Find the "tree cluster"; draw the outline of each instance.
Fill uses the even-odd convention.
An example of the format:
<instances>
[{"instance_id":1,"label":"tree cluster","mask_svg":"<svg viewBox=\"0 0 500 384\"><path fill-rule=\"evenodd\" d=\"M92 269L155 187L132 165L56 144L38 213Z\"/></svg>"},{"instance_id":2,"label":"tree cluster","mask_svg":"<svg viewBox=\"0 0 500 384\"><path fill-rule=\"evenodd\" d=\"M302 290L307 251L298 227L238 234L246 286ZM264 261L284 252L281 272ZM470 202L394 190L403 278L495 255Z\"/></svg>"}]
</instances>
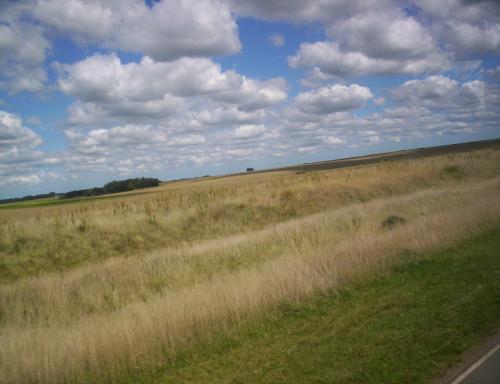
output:
<instances>
[{"instance_id":1,"label":"tree cluster","mask_svg":"<svg viewBox=\"0 0 500 384\"><path fill-rule=\"evenodd\" d=\"M89 197L122 192L129 191L137 189L146 188L156 187L160 184L160 180L155 178L146 178L142 177L142 178L129 179L117 181L115 180L110 182L106 184L102 187L96 187L88 189L76 190L68 192L62 195L62 198Z\"/></svg>"}]
</instances>

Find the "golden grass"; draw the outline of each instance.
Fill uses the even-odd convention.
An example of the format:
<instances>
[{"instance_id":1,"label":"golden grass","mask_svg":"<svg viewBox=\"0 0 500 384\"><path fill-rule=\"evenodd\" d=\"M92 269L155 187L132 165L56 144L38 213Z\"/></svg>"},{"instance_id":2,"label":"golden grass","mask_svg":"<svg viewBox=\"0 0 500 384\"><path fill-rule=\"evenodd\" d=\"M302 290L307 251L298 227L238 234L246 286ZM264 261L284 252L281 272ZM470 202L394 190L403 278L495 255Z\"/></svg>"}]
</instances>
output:
<instances>
[{"instance_id":1,"label":"golden grass","mask_svg":"<svg viewBox=\"0 0 500 384\"><path fill-rule=\"evenodd\" d=\"M500 223L500 176L498 171L499 150L484 150L469 153L306 174L276 173L177 184L174 190L70 206L33 209L34 218L22 210L4 214L0 232L3 258L17 257L39 263L39 271L61 270L2 282L0 286L0 383L117 382L137 366L150 366L175 356L176 351L220 331L246 321L286 301L301 300L317 292L336 288L375 271L384 271L405 256L418 257L428 250L446 246L475 232ZM140 247L128 241L122 245L123 251L105 244L127 237L144 236L152 243ZM81 246L89 253L97 246L103 247L92 263L69 267L80 262ZM394 214L404 217L406 222L388 230L381 225L385 218ZM28 253L30 240L45 253L49 249L60 256ZM11 253L5 252L22 236L31 237Z\"/></svg>"},{"instance_id":2,"label":"golden grass","mask_svg":"<svg viewBox=\"0 0 500 384\"><path fill-rule=\"evenodd\" d=\"M279 172L179 182L159 187L157 193L148 193L105 200L97 200L76 204L0 211L0 279L11 280L28 275L36 275L51 271L59 271L111 257L144 253L166 247L182 247L186 243L197 242L263 228L271 224L358 202L399 195L429 188L479 180L496 175L500 156L500 151L492 149L409 161L391 161L374 165L299 174L288 172ZM445 166L458 166L464 173L463 180L455 180L440 173Z\"/></svg>"},{"instance_id":3,"label":"golden grass","mask_svg":"<svg viewBox=\"0 0 500 384\"><path fill-rule=\"evenodd\" d=\"M228 273L262 263L286 253L303 253L341 240L345 237L358 233L376 234L384 231L380 223L394 211L410 220L438 211L451 210L475 197L481 197L488 191L495 193L498 180L494 179L458 189L446 188L428 190L390 199L378 199L368 203L358 203L339 209L273 225L261 230L217 239L181 248L168 248L153 252L144 257L112 258L103 263L86 266L63 274L50 274L36 278L25 278L11 284L4 284L0 292L0 324L7 323L12 324L66 322L84 315L111 311L134 301L143 301L164 290L173 291L211 279L216 274Z\"/></svg>"},{"instance_id":4,"label":"golden grass","mask_svg":"<svg viewBox=\"0 0 500 384\"><path fill-rule=\"evenodd\" d=\"M1 382L70 382L89 377L93 380L114 381L125 370L138 364L160 360L180 347L209 335L213 330L231 326L284 301L301 299L319 290L335 288L370 271L383 269L396 260L402 251L424 251L447 245L468 234L500 221L500 200L498 196L498 179L479 186L466 189L435 191L362 204L340 214L334 211L297 221L292 225L274 229L290 247L288 251L254 264L199 281L190 282L175 289L165 289L143 301L133 301L113 311L96 314L81 314L64 324L58 316L41 322L10 320L0 329L0 373ZM345 223L369 220L373 211L375 217L397 209L398 214L406 209L409 223L391 230L383 230L374 220L362 230L348 230L341 239L333 237L333 242L314 241L331 232L326 224L331 224L343 219ZM64 287L65 278L52 276L46 281L31 281L23 286L20 281L10 287L10 305L15 307L16 300L23 302L28 292L35 296L50 294L57 300L72 293ZM165 255L167 267L171 259L180 259L188 265L197 252L188 250L186 255ZM428 214L408 216L420 206ZM301 232L306 245L295 239ZM153 259L146 258L140 261L147 266ZM443 201L452 201L452 210ZM113 284L128 284L128 279ZM217 250L218 246L213 245L209 252ZM242 245L238 241L228 247ZM50 287L43 292L44 283ZM91 294L99 294L98 288Z\"/></svg>"}]
</instances>

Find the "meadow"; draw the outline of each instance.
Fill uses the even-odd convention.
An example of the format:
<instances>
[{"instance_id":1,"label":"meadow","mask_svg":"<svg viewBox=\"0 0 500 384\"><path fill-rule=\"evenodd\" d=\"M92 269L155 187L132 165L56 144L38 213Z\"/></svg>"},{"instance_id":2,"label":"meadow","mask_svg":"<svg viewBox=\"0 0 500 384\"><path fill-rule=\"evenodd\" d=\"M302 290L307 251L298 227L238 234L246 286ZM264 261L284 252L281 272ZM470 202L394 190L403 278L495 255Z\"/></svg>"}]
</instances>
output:
<instances>
[{"instance_id":1,"label":"meadow","mask_svg":"<svg viewBox=\"0 0 500 384\"><path fill-rule=\"evenodd\" d=\"M284 305L300 305L319 294L337 291L375 275L387 273L409 261L424 260L430 253L453 246L463 240L497 227L500 223L500 147L431 156L417 159L400 159L340 169L281 171L167 183L146 193L134 193L67 204L0 209L0 383L126 382L177 358L201 343L214 339L222 333L251 326Z\"/></svg>"}]
</instances>

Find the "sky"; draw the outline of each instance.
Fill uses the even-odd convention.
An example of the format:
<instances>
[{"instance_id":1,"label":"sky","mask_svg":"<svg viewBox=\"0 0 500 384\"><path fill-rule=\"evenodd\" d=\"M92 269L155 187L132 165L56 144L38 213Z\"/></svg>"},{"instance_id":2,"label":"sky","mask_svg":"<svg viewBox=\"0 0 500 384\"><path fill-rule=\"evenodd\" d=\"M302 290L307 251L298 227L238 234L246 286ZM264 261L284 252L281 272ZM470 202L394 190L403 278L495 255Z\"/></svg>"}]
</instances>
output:
<instances>
[{"instance_id":1,"label":"sky","mask_svg":"<svg viewBox=\"0 0 500 384\"><path fill-rule=\"evenodd\" d=\"M496 138L500 137L500 3L496 1L448 0L155 0L0 0L0 199L99 186L111 180L145 176L165 180L242 171L249 167L258 169L395 150Z\"/></svg>"}]
</instances>

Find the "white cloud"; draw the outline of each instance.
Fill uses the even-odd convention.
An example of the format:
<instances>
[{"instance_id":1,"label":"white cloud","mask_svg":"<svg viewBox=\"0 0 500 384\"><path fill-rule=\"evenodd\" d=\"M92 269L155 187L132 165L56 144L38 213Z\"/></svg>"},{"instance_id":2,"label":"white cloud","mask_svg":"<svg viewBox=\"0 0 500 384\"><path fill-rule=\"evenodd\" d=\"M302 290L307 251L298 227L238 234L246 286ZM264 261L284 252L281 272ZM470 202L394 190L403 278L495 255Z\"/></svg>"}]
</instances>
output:
<instances>
[{"instance_id":1,"label":"white cloud","mask_svg":"<svg viewBox=\"0 0 500 384\"><path fill-rule=\"evenodd\" d=\"M384 1L369 1L364 4L360 2L353 2L350 12L344 12L319 19L325 27L329 40L301 44L298 52L289 58L289 64L296 68L303 67L312 69L316 79L329 75L336 76L355 76L379 74L417 74L435 72L448 68L450 64L450 58L448 54L442 51L429 30L421 24L417 18L406 14L395 2L388 3ZM335 2L337 6L346 9L345 5Z\"/></svg>"},{"instance_id":2,"label":"white cloud","mask_svg":"<svg viewBox=\"0 0 500 384\"><path fill-rule=\"evenodd\" d=\"M442 109L455 110L459 110L468 107L484 107L487 97L487 84L480 80L475 80L461 83L443 76L431 76L421 80L411 80L396 88L391 93L395 99L415 106L419 105L436 110Z\"/></svg>"},{"instance_id":3,"label":"white cloud","mask_svg":"<svg viewBox=\"0 0 500 384\"><path fill-rule=\"evenodd\" d=\"M31 175L9 176L8 176L0 178L0 185L4 186L11 185L31 185L38 184L42 182L42 179L36 174L29 174Z\"/></svg>"},{"instance_id":4,"label":"white cloud","mask_svg":"<svg viewBox=\"0 0 500 384\"><path fill-rule=\"evenodd\" d=\"M394 96L399 99L433 99L446 96L458 89L458 84L456 81L446 77L440 76L431 76L423 80L413 80L407 81L401 86L392 91Z\"/></svg>"},{"instance_id":5,"label":"white cloud","mask_svg":"<svg viewBox=\"0 0 500 384\"><path fill-rule=\"evenodd\" d=\"M220 66L209 59L199 58L184 58L170 62L156 62L145 56L140 62L122 63L119 57L115 54L105 55L96 54L71 65L62 64L58 65L61 73L59 84L62 91L68 94L79 97L82 101L107 102L114 102L124 100L147 101L161 98L166 94L186 97L198 94L219 92L237 87L242 83L242 78L233 71L222 72Z\"/></svg>"},{"instance_id":6,"label":"white cloud","mask_svg":"<svg viewBox=\"0 0 500 384\"><path fill-rule=\"evenodd\" d=\"M235 139L245 139L254 138L261 135L265 131L265 127L262 125L242 125L232 131L231 132L228 136L229 137Z\"/></svg>"},{"instance_id":7,"label":"white cloud","mask_svg":"<svg viewBox=\"0 0 500 384\"><path fill-rule=\"evenodd\" d=\"M66 132L68 138L74 140L79 140L77 150L86 153L101 153L105 154L109 147L119 148L123 150L127 147L134 147L149 144L166 142L167 138L166 134L160 131L156 130L149 126L124 125L126 126L119 126L108 129L93 129L85 136L79 134L73 131Z\"/></svg>"},{"instance_id":8,"label":"white cloud","mask_svg":"<svg viewBox=\"0 0 500 384\"><path fill-rule=\"evenodd\" d=\"M50 166L55 166L60 164L60 158L52 156L37 149L42 143L41 137L29 128L24 126L21 118L14 114L4 111L0 111L0 185L7 186L23 184L33 185L54 176L55 174L39 168Z\"/></svg>"},{"instance_id":9,"label":"white cloud","mask_svg":"<svg viewBox=\"0 0 500 384\"><path fill-rule=\"evenodd\" d=\"M363 106L366 101L373 97L373 95L368 88L355 84L347 86L336 84L329 87L323 87L313 91L301 93L295 98L295 103L298 109L309 114L324 114L355 109Z\"/></svg>"},{"instance_id":10,"label":"white cloud","mask_svg":"<svg viewBox=\"0 0 500 384\"><path fill-rule=\"evenodd\" d=\"M341 144L343 147L350 148L379 144L385 142L398 142L446 135L469 134L480 132L497 132L500 119L500 86L477 80L461 82L441 76L432 76L419 80L409 81L388 92L389 106L379 112L357 116L347 111L328 114L296 114L294 109L284 109L281 118L283 123L281 141L286 136L291 147L302 153L325 151L330 147Z\"/></svg>"},{"instance_id":11,"label":"white cloud","mask_svg":"<svg viewBox=\"0 0 500 384\"><path fill-rule=\"evenodd\" d=\"M237 107L224 105L209 109L205 108L198 111L193 111L188 113L187 118L188 122L184 121L180 122L181 125L189 127L198 128L209 126L228 126L242 124L249 124L256 123L263 119L265 115L264 111L261 109L250 111L244 111L237 108Z\"/></svg>"},{"instance_id":12,"label":"white cloud","mask_svg":"<svg viewBox=\"0 0 500 384\"><path fill-rule=\"evenodd\" d=\"M63 64L56 65L60 72L59 85L62 91L79 99L69 108L69 124L93 124L111 118L141 119L148 118L164 118L176 112L184 111L188 116L189 112L183 108L189 98L193 105L195 97L218 103L226 104L225 109L218 104L212 113L206 113L205 117L218 111L220 120L229 119L248 119L252 111L274 105L286 99L286 80L279 78L263 81L251 79L232 71L222 71L219 65L209 59L199 58L184 58L169 62L156 62L146 56L138 63L124 63L115 55L96 55L71 65ZM231 105L240 109L231 109Z\"/></svg>"},{"instance_id":13,"label":"white cloud","mask_svg":"<svg viewBox=\"0 0 500 384\"><path fill-rule=\"evenodd\" d=\"M186 0L165 0L155 3L151 9L143 1L125 0L92 0L88 1L78 0L38 0L26 6L26 12L43 23L72 36L78 40L92 42L110 48L142 53L160 61L171 60L185 56L208 56L229 54L238 52L241 47L237 33L237 26L228 7L219 1L211 0L198 0L194 2Z\"/></svg>"},{"instance_id":14,"label":"white cloud","mask_svg":"<svg viewBox=\"0 0 500 384\"><path fill-rule=\"evenodd\" d=\"M178 145L182 146L191 145L198 145L204 143L206 140L204 136L197 134L189 134L187 135L179 135L169 140L168 144L171 145Z\"/></svg>"},{"instance_id":15,"label":"white cloud","mask_svg":"<svg viewBox=\"0 0 500 384\"><path fill-rule=\"evenodd\" d=\"M287 98L287 81L283 78L276 78L264 81L255 80L242 76L238 86L233 89L216 93L211 97L215 100L234 105L238 105L241 110L249 111L279 104Z\"/></svg>"},{"instance_id":16,"label":"white cloud","mask_svg":"<svg viewBox=\"0 0 500 384\"><path fill-rule=\"evenodd\" d=\"M491 0L475 1L449 0L436 2L432 0L418 0L417 5L422 10L424 17L430 18L432 22L430 29L431 31L441 43L459 59L463 59L471 56L475 56L487 53L498 52L500 48L500 2Z\"/></svg>"},{"instance_id":17,"label":"white cloud","mask_svg":"<svg viewBox=\"0 0 500 384\"><path fill-rule=\"evenodd\" d=\"M309 154L314 153L318 151L318 148L315 146L299 146L297 149L298 153L303 154Z\"/></svg>"},{"instance_id":18,"label":"white cloud","mask_svg":"<svg viewBox=\"0 0 500 384\"><path fill-rule=\"evenodd\" d=\"M0 25L0 87L7 90L12 93L17 93L23 91L29 91L34 92L42 90L47 79L47 75L43 67L45 60L47 51L51 46L49 42L42 34L40 28L25 23L13 24L6 22Z\"/></svg>"},{"instance_id":19,"label":"white cloud","mask_svg":"<svg viewBox=\"0 0 500 384\"><path fill-rule=\"evenodd\" d=\"M129 0L28 0L23 2L7 2L0 5L0 87L14 93L23 91L38 92L43 90L47 81L47 74L44 68L47 52L52 48L47 36L63 35L82 44L91 44L106 49L117 49L127 52L136 52L153 58L157 61L169 61L184 57L205 57L237 53L241 48L238 36L238 28L227 5L217 0L201 0L193 2L186 0L164 0L156 3L150 9L143 1Z\"/></svg>"},{"instance_id":20,"label":"white cloud","mask_svg":"<svg viewBox=\"0 0 500 384\"><path fill-rule=\"evenodd\" d=\"M483 55L483 54L500 51L500 24L486 25L475 25L467 23L455 22L449 22L442 25L439 32L441 37L446 44L447 49L455 53L458 57L463 58L471 56Z\"/></svg>"},{"instance_id":21,"label":"white cloud","mask_svg":"<svg viewBox=\"0 0 500 384\"><path fill-rule=\"evenodd\" d=\"M342 47L348 52L360 52L373 59L396 60L421 59L436 52L437 48L431 35L415 18L404 15L402 11L390 7L382 13L379 11L360 13L350 18L332 24L328 29L329 36L340 41Z\"/></svg>"},{"instance_id":22,"label":"white cloud","mask_svg":"<svg viewBox=\"0 0 500 384\"><path fill-rule=\"evenodd\" d=\"M486 20L489 19L496 22L500 21L500 13L499 15L500 6L496 0L481 0L477 1L467 0L444 0L437 2L433 0L417 0L416 3L425 13L436 19L447 20L451 19L471 23L482 23Z\"/></svg>"},{"instance_id":23,"label":"white cloud","mask_svg":"<svg viewBox=\"0 0 500 384\"><path fill-rule=\"evenodd\" d=\"M0 148L9 148L21 146L32 148L41 144L42 142L40 137L30 129L23 126L22 119L15 115L4 111L0 111Z\"/></svg>"},{"instance_id":24,"label":"white cloud","mask_svg":"<svg viewBox=\"0 0 500 384\"><path fill-rule=\"evenodd\" d=\"M342 51L337 42L318 42L314 43L302 43L296 55L292 56L288 59L290 66L295 68L308 67L313 67L325 74L340 76L350 75L391 74L417 74L427 72L434 72L445 69L450 65L445 57L439 54L431 54L422 58L412 59L401 59L371 58L362 52L354 51Z\"/></svg>"},{"instance_id":25,"label":"white cloud","mask_svg":"<svg viewBox=\"0 0 500 384\"><path fill-rule=\"evenodd\" d=\"M325 26L331 39L340 44L341 52L346 53L358 52L372 59L393 59L397 57L408 59L424 54L436 57L439 50L436 42L445 43L446 49L461 60L466 56L498 51L499 47L500 3L493 0L473 1L451 0L415 0L416 13L412 16L407 15L403 8L408 2L381 0L350 0L272 1L258 0L254 1L228 0L234 10L244 16L252 16L269 20L285 20L297 23L312 22L320 22Z\"/></svg>"},{"instance_id":26,"label":"white cloud","mask_svg":"<svg viewBox=\"0 0 500 384\"><path fill-rule=\"evenodd\" d=\"M342 139L335 136L329 136L324 139L325 143L331 146L333 146L341 144L345 142L346 141Z\"/></svg>"}]
</instances>

